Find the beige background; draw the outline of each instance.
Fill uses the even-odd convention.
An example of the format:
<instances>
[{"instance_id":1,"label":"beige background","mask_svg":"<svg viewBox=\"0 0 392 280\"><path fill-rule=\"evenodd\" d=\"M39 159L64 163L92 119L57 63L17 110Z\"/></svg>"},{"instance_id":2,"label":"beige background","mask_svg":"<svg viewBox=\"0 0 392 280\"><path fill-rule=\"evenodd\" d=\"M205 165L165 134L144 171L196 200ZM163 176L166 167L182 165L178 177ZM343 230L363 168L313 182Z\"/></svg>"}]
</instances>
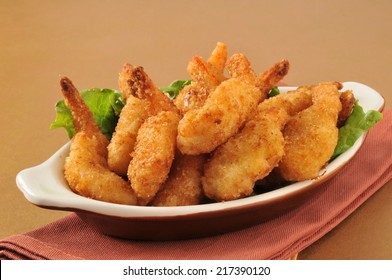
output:
<instances>
[{"instance_id":1,"label":"beige background","mask_svg":"<svg viewBox=\"0 0 392 280\"><path fill-rule=\"evenodd\" d=\"M228 44L230 54L241 51L248 56L256 72L260 72L273 63L283 58L288 58L292 66L285 82L296 86L332 80L361 82L372 87L384 95L387 108L391 108L392 96L390 89L392 58L392 2L388 0L380 1L244 1L79 1L24 1L0 0L0 77L1 95L0 196L0 238L32 230L67 214L43 209L30 205L16 187L15 176L20 170L38 164L46 159L68 140L63 130L50 131L48 127L55 117L54 105L61 97L58 82L60 74L69 76L78 88L102 87L117 88L118 73L125 62L143 66L158 85L166 85L176 79L187 78L186 67L188 60L195 54L207 57L218 40ZM346 220L320 240L299 255L304 259L392 259L392 183L389 182Z\"/></svg>"}]
</instances>

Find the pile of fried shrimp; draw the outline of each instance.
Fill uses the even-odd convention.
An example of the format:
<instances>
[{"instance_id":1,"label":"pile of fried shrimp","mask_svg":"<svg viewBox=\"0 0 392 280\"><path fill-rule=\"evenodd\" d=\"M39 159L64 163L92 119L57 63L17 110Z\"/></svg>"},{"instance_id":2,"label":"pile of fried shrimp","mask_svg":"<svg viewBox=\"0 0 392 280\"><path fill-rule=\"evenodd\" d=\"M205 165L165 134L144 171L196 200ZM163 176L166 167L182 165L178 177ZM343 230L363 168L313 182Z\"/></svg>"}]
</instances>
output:
<instances>
[{"instance_id":1,"label":"pile of fried shrimp","mask_svg":"<svg viewBox=\"0 0 392 280\"><path fill-rule=\"evenodd\" d=\"M300 181L317 178L321 169L325 167L332 155L338 140L338 127L348 118L355 100L351 91L339 92L343 85L338 82L325 82L309 86L302 86L289 92L272 97L267 94L287 75L290 63L286 60L280 61L258 75L254 71L247 57L240 53L228 57L227 46L219 41L207 61L197 55L188 62L187 71L191 78L191 83L183 88L175 99L171 99L154 84L143 68L125 64L119 75L118 83L125 105L121 112L114 134L110 141L103 135L93 118L92 114L69 78L63 77L60 82L62 92L66 105L70 108L76 133L72 140L69 155L65 161L64 176L73 192L89 198L119 204L150 206L180 206L200 204L206 201L229 201L252 195L256 183L272 174L286 182Z\"/></svg>"}]
</instances>

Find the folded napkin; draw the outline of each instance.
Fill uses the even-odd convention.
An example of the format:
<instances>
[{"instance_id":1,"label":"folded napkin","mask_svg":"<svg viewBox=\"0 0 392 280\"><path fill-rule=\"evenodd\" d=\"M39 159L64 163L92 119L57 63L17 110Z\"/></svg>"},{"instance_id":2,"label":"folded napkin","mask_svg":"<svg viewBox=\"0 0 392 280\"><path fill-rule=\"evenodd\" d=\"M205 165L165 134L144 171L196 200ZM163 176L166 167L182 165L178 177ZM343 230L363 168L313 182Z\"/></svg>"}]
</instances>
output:
<instances>
[{"instance_id":1,"label":"folded napkin","mask_svg":"<svg viewBox=\"0 0 392 280\"><path fill-rule=\"evenodd\" d=\"M246 229L217 236L191 240L163 242L147 242L118 239L104 235L87 225L74 213L34 231L25 234L12 236L0 241L0 259L180 259L287 259L299 252L320 238L342 221L368 198L392 178L392 110L384 110L384 119L370 131L364 144L355 157L331 180L318 187L317 191L306 203L279 217Z\"/></svg>"}]
</instances>

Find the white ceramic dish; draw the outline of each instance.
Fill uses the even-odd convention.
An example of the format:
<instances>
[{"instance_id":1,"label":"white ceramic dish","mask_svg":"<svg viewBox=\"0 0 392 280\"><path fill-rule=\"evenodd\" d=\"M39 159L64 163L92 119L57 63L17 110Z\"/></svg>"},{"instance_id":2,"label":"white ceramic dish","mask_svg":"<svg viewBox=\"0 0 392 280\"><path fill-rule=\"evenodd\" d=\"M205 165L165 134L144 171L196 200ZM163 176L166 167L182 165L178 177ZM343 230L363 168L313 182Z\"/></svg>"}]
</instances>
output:
<instances>
[{"instance_id":1,"label":"white ceramic dish","mask_svg":"<svg viewBox=\"0 0 392 280\"><path fill-rule=\"evenodd\" d=\"M366 135L362 135L357 141L354 146L334 160L321 172L322 176L317 179L295 183L285 187L262 194L233 201L192 206L164 207L129 206L110 203L89 199L73 193L69 188L63 176L64 161L69 152L70 142L65 145L46 161L39 165L21 171L16 178L17 185L29 202L41 207L76 212L83 220L99 229L106 234L124 238L150 240L170 240L200 237L218 234L247 227L277 216L291 209L308 198L316 187L321 183L329 179L345 165L356 153L364 142ZM381 111L384 105L384 99L379 93L367 86L356 82L345 82L343 91L351 88L365 112L372 109ZM281 92L285 92L295 89L295 87L280 87Z\"/></svg>"}]
</instances>

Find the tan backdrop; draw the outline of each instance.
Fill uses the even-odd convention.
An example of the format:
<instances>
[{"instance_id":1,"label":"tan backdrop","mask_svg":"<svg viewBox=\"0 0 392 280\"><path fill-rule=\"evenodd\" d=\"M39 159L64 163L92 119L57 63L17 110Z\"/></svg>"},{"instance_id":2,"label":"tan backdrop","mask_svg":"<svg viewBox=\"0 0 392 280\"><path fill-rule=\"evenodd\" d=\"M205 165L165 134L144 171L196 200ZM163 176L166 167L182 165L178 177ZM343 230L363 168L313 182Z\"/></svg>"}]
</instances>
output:
<instances>
[{"instance_id":1,"label":"tan backdrop","mask_svg":"<svg viewBox=\"0 0 392 280\"><path fill-rule=\"evenodd\" d=\"M2 159L0 169L0 238L35 229L68 213L46 210L30 205L16 187L15 176L22 169L42 162L68 140L63 130L49 131L49 125L55 118L54 105L61 97L58 82L60 74L69 76L80 89L95 87L117 88L118 73L125 62L143 66L158 85L166 85L176 79L187 78L186 67L188 60L196 54L207 57L218 40L226 43L230 54L241 51L248 56L256 72L260 72L273 63L283 58L289 59L292 67L285 82L294 85L301 85L333 80L344 81L356 81L369 85L384 95L387 108L391 108L392 96L388 86L391 78L392 52L391 20L392 2L387 0L373 1L245 1L176 1L21 1L1 0L0 5L0 55L1 137L0 154ZM392 259L392 183L389 182L346 220L331 232L299 255L304 259L356 258L363 259Z\"/></svg>"}]
</instances>

